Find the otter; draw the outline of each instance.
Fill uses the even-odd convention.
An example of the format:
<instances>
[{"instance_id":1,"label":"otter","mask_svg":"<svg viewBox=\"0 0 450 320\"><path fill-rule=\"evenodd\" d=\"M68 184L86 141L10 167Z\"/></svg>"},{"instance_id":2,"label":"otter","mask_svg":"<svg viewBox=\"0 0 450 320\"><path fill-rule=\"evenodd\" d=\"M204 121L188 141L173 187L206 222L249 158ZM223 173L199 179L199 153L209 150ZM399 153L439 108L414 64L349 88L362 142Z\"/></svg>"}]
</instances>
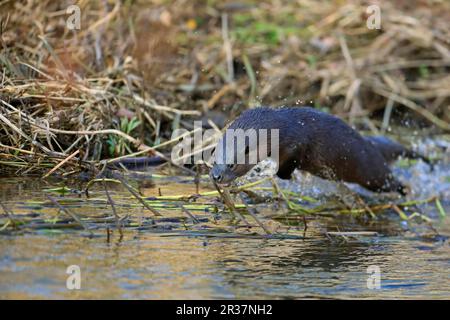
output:
<instances>
[{"instance_id":1,"label":"otter","mask_svg":"<svg viewBox=\"0 0 450 320\"><path fill-rule=\"evenodd\" d=\"M294 170L299 169L328 180L344 181L358 184L369 190L377 192L398 192L403 195L407 194L405 186L394 177L388 165L399 156L406 156L425 159L426 158L405 148L401 145L384 137L364 137L338 117L322 112L310 107L283 107L279 108L259 107L244 112L230 124L226 130L249 129L267 129L267 150L271 150L270 142L271 138L270 129L278 129L279 140L278 161L278 170L276 175L282 179L290 179ZM217 184L228 184L237 178L246 174L256 163L250 163L249 159L250 152L257 152L257 163L265 158L250 145L248 136L245 140L245 148L240 149L245 153L245 162L237 164L236 157L231 162L226 158L229 151L225 133L217 144L214 156L214 164L210 172L211 177ZM217 152L217 146L223 147L222 152ZM232 147L237 151L237 146L233 140ZM257 141L261 141L259 133Z\"/></svg>"}]
</instances>

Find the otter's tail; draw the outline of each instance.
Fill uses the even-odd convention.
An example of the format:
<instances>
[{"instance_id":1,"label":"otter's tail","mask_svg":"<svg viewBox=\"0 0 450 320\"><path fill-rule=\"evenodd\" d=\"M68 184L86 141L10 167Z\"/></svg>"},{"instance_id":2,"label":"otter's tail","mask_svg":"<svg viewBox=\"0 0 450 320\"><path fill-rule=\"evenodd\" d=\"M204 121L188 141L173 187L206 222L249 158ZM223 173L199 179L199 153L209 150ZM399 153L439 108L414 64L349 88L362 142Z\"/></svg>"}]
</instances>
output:
<instances>
[{"instance_id":1,"label":"otter's tail","mask_svg":"<svg viewBox=\"0 0 450 320\"><path fill-rule=\"evenodd\" d=\"M430 160L426 157L419 153L409 149L405 147L399 143L392 140L386 137L382 136L372 136L368 137L363 137L378 149L382 154L385 160L389 163L396 161L398 157L402 157L412 159L420 159L432 167L433 166Z\"/></svg>"}]
</instances>

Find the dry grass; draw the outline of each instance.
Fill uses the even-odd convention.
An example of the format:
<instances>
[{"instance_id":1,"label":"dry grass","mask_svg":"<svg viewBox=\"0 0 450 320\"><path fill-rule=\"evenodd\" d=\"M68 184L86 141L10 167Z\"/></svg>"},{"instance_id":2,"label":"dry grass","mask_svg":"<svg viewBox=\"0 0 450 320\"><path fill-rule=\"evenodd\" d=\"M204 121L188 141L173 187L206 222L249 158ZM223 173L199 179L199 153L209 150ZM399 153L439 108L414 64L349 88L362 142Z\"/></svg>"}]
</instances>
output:
<instances>
[{"instance_id":1,"label":"dry grass","mask_svg":"<svg viewBox=\"0 0 450 320\"><path fill-rule=\"evenodd\" d=\"M382 13L382 30L369 30L366 26L366 1L298 1L294 4L286 1L227 3L210 1L208 5L181 0L172 2L158 1L100 1L78 1L81 11L81 29L73 31L67 28L65 10L72 1L1 1L0 102L0 170L22 174L37 172L44 174L59 172L69 173L81 166L90 166L102 159L117 157L141 150L146 153L155 153L154 147L170 140L172 130L178 127L191 128L192 121L212 111L220 112L230 119L246 108L259 104L282 105L286 104L313 105L339 115L351 122L363 121L375 131L384 131L388 125L392 108L403 110L439 131L450 131L450 73L450 4L445 1L398 1L395 6L387 1L380 1ZM167 142L158 151L168 151L171 145ZM374 116L381 113L385 115L383 122Z\"/></svg>"}]
</instances>

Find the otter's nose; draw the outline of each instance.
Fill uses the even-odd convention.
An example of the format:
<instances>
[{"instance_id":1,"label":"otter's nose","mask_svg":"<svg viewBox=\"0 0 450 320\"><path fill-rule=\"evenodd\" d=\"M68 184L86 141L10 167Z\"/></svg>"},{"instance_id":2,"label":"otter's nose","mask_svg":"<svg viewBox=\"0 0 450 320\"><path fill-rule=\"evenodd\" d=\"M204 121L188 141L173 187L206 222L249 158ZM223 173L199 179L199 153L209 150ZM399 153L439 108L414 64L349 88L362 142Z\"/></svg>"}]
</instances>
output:
<instances>
[{"instance_id":1,"label":"otter's nose","mask_svg":"<svg viewBox=\"0 0 450 320\"><path fill-rule=\"evenodd\" d=\"M220 182L222 179L222 175L219 173L212 173L212 177L216 182Z\"/></svg>"}]
</instances>

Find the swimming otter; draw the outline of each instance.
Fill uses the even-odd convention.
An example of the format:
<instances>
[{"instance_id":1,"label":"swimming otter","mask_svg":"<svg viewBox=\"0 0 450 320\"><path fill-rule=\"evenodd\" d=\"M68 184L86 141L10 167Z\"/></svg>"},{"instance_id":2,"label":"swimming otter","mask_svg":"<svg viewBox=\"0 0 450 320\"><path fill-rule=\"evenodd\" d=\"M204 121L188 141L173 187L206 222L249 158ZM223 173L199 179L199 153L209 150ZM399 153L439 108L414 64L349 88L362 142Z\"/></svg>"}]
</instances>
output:
<instances>
[{"instance_id":1,"label":"swimming otter","mask_svg":"<svg viewBox=\"0 0 450 320\"><path fill-rule=\"evenodd\" d=\"M270 141L270 129L279 129L279 151L277 176L283 179L289 179L296 168L309 172L322 178L357 183L371 191L380 192L387 192L396 191L404 195L405 187L397 180L393 176L387 164L400 155L422 157L417 154L408 151L402 146L384 137L363 137L342 120L336 117L309 107L287 107L277 108L260 107L253 109L247 110L232 123L227 129L267 129L267 150L271 150ZM223 152L215 152L214 167L210 170L210 175L217 183L226 184L247 173L255 164L249 163L249 153L253 150L249 143L249 139L245 139L245 158L245 163L236 164L237 161L226 161L227 145L224 133L217 146L224 146ZM263 160L264 155L258 155L257 161ZM232 148L238 149L233 141ZM258 142L260 137L258 132Z\"/></svg>"}]
</instances>

